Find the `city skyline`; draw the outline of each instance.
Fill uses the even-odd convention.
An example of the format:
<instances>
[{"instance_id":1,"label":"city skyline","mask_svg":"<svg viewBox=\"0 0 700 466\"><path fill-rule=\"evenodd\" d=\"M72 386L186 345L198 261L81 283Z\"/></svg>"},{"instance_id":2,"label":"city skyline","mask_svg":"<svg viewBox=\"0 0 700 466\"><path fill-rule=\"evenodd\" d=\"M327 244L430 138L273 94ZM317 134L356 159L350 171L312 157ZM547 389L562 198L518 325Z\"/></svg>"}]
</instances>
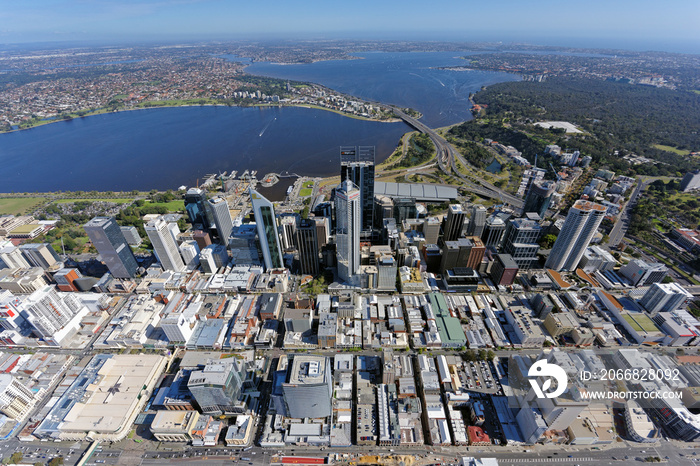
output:
<instances>
[{"instance_id":1,"label":"city skyline","mask_svg":"<svg viewBox=\"0 0 700 466\"><path fill-rule=\"evenodd\" d=\"M324 3L314 1L292 4L273 1L264 6L207 0L86 2L78 1L42 0L36 2L7 5L0 14L0 43L11 44L32 42L79 41L134 42L143 41L261 39L365 39L521 42L542 45L667 51L689 53L700 53L700 35L693 21L700 15L700 3L678 0L662 5L656 3L623 1L612 3L598 1L566 6L550 1L527 4L509 1L501 4L439 2L428 8L414 1L407 5L393 1L379 3L363 1L329 7Z\"/></svg>"}]
</instances>

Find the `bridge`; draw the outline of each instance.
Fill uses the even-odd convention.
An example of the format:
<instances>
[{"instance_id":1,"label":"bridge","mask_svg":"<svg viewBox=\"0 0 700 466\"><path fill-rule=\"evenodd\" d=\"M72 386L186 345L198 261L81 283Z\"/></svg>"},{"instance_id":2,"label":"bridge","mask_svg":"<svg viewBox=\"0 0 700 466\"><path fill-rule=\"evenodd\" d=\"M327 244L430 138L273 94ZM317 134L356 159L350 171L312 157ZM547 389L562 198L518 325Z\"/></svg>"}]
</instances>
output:
<instances>
[{"instance_id":1,"label":"bridge","mask_svg":"<svg viewBox=\"0 0 700 466\"><path fill-rule=\"evenodd\" d=\"M456 167L458 161L465 167L471 166L451 144L435 131L415 118L410 116L398 108L392 107L394 113L411 127L420 132L428 135L436 147L437 155L437 161L440 169L445 173L449 173L451 169L455 176L463 182L465 188L483 197L494 199L498 200L503 203L507 203L516 208L521 209L524 207L524 201L483 180L475 181L464 175Z\"/></svg>"}]
</instances>

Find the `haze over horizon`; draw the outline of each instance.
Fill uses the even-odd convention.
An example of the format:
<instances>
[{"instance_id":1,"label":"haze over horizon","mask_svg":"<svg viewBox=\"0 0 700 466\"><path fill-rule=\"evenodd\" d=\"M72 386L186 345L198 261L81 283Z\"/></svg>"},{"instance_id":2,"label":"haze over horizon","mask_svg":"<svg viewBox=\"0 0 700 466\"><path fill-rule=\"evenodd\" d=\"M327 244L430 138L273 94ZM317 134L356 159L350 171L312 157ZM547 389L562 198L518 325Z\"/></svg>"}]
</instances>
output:
<instances>
[{"instance_id":1,"label":"haze over horizon","mask_svg":"<svg viewBox=\"0 0 700 466\"><path fill-rule=\"evenodd\" d=\"M627 0L566 3L544 0L535 3L504 0L498 3L433 1L429 6L426 2L389 0L380 2L365 0L329 3L316 0L298 1L269 0L261 4L215 0L93 0L37 0L7 4L0 11L0 43L9 44L73 41L109 43L202 40L271 39L318 39L431 40L489 42L519 42L541 45L700 53L700 31L695 23L700 16L700 2L692 0L672 0L665 3Z\"/></svg>"}]
</instances>

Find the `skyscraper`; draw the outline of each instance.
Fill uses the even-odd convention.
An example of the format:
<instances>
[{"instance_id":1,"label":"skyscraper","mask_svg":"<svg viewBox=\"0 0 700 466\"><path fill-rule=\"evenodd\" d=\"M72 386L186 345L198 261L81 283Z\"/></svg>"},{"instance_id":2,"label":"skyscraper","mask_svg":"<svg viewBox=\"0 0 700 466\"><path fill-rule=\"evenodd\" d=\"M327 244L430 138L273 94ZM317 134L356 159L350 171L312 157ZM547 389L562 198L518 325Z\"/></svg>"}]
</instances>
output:
<instances>
[{"instance_id":1,"label":"skyscraper","mask_svg":"<svg viewBox=\"0 0 700 466\"><path fill-rule=\"evenodd\" d=\"M317 229L316 222L312 219L303 219L296 230L295 235L295 244L298 251L301 269L302 274L309 274L315 276L319 273L319 252L317 236Z\"/></svg>"},{"instance_id":2,"label":"skyscraper","mask_svg":"<svg viewBox=\"0 0 700 466\"><path fill-rule=\"evenodd\" d=\"M571 208L544 267L557 271L566 270L573 270L578 264L585 250L596 232L606 213L606 207L586 200L578 200Z\"/></svg>"},{"instance_id":3,"label":"skyscraper","mask_svg":"<svg viewBox=\"0 0 700 466\"><path fill-rule=\"evenodd\" d=\"M349 283L353 283L353 277L359 273L360 267L360 241L361 219L361 193L350 180L344 180L336 190L336 233L338 274L341 279Z\"/></svg>"},{"instance_id":4,"label":"skyscraper","mask_svg":"<svg viewBox=\"0 0 700 466\"><path fill-rule=\"evenodd\" d=\"M690 301L694 298L689 292L676 283L668 283L666 284L654 283L646 292L639 302L648 312L653 314L659 312L668 312L675 311L682 308L686 301Z\"/></svg>"},{"instance_id":5,"label":"skyscraper","mask_svg":"<svg viewBox=\"0 0 700 466\"><path fill-rule=\"evenodd\" d=\"M443 241L455 241L460 237L464 222L466 216L460 204L453 204L449 206L443 234Z\"/></svg>"},{"instance_id":6,"label":"skyscraper","mask_svg":"<svg viewBox=\"0 0 700 466\"><path fill-rule=\"evenodd\" d=\"M233 221L232 221L227 201L221 197L217 197L212 199L208 200L208 205L212 215L217 231L220 244L227 246L229 237L233 228Z\"/></svg>"},{"instance_id":7,"label":"skyscraper","mask_svg":"<svg viewBox=\"0 0 700 466\"><path fill-rule=\"evenodd\" d=\"M206 193L202 190L198 188L190 188L185 195L185 208L191 223L195 229L200 229L209 232L210 229L215 223L208 204Z\"/></svg>"},{"instance_id":8,"label":"skyscraper","mask_svg":"<svg viewBox=\"0 0 700 466\"><path fill-rule=\"evenodd\" d=\"M161 216L150 221L145 225L145 229L153 247L155 254L164 270L174 271L178 272L184 269L185 265L180 255L178 246L172 232L171 227Z\"/></svg>"},{"instance_id":9,"label":"skyscraper","mask_svg":"<svg viewBox=\"0 0 700 466\"><path fill-rule=\"evenodd\" d=\"M274 208L272 203L256 191L251 188L250 190L251 202L253 210L265 266L266 269L283 268L283 256L278 233Z\"/></svg>"},{"instance_id":10,"label":"skyscraper","mask_svg":"<svg viewBox=\"0 0 700 466\"><path fill-rule=\"evenodd\" d=\"M42 268L45 270L57 263L60 259L52 247L46 243L24 243L19 248L29 263L33 266Z\"/></svg>"},{"instance_id":11,"label":"skyscraper","mask_svg":"<svg viewBox=\"0 0 700 466\"><path fill-rule=\"evenodd\" d=\"M537 181L532 183L526 196L523 210L523 214L531 212L535 212L542 218L546 217L546 212L549 208L551 202L551 198L556 188L556 183L553 181Z\"/></svg>"},{"instance_id":12,"label":"skyscraper","mask_svg":"<svg viewBox=\"0 0 700 466\"><path fill-rule=\"evenodd\" d=\"M375 146L344 146L340 148L341 170L341 183L347 180L351 181L360 191L361 205L361 227L363 235L369 235L372 231L374 211Z\"/></svg>"},{"instance_id":13,"label":"skyscraper","mask_svg":"<svg viewBox=\"0 0 700 466\"><path fill-rule=\"evenodd\" d=\"M533 265L537 263L537 254L539 250L539 245L537 242L540 236L541 228L537 222L527 219L514 219L509 222L506 228L503 246L503 252L511 255L520 270L529 270Z\"/></svg>"},{"instance_id":14,"label":"skyscraper","mask_svg":"<svg viewBox=\"0 0 700 466\"><path fill-rule=\"evenodd\" d=\"M283 397L289 417L302 419L307 418L322 418L330 416L332 412L333 377L331 373L330 358L326 357L309 355L296 355L288 366L286 382L282 384Z\"/></svg>"},{"instance_id":15,"label":"skyscraper","mask_svg":"<svg viewBox=\"0 0 700 466\"><path fill-rule=\"evenodd\" d=\"M121 230L114 217L95 217L84 225L84 229L108 268L111 274L116 278L130 278L135 276L138 265L132 251L129 246Z\"/></svg>"},{"instance_id":16,"label":"skyscraper","mask_svg":"<svg viewBox=\"0 0 700 466\"><path fill-rule=\"evenodd\" d=\"M506 228L506 224L504 218L496 213L487 218L481 238L484 243L485 247L492 247L498 249L501 245Z\"/></svg>"},{"instance_id":17,"label":"skyscraper","mask_svg":"<svg viewBox=\"0 0 700 466\"><path fill-rule=\"evenodd\" d=\"M478 204L472 206L472 212L467 233L470 236L477 236L481 237L486 223L486 219L487 209L482 205Z\"/></svg>"}]
</instances>

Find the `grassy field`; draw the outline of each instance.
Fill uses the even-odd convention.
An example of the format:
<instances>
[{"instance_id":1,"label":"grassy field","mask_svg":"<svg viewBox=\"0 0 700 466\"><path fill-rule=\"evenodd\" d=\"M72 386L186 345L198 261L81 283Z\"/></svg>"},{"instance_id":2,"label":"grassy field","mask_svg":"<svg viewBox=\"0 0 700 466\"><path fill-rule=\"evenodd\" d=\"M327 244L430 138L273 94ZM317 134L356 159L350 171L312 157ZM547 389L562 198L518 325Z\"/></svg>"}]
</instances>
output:
<instances>
[{"instance_id":1,"label":"grassy field","mask_svg":"<svg viewBox=\"0 0 700 466\"><path fill-rule=\"evenodd\" d=\"M313 188L313 187L315 183L313 180L311 180L304 183L303 184L303 188Z\"/></svg>"},{"instance_id":2,"label":"grassy field","mask_svg":"<svg viewBox=\"0 0 700 466\"><path fill-rule=\"evenodd\" d=\"M79 198L71 198L67 199L60 199L55 201L55 203L62 204L80 202L109 202L119 204L131 203L135 200L132 198Z\"/></svg>"},{"instance_id":3,"label":"grassy field","mask_svg":"<svg viewBox=\"0 0 700 466\"><path fill-rule=\"evenodd\" d=\"M651 146L653 147L660 150L661 150L683 156L687 155L691 152L687 150L684 150L669 146L657 144L655 144Z\"/></svg>"},{"instance_id":4,"label":"grassy field","mask_svg":"<svg viewBox=\"0 0 700 466\"><path fill-rule=\"evenodd\" d=\"M26 213L30 211L35 207L46 201L47 199L43 197L22 197L20 198L0 198L0 214L9 214L18 215Z\"/></svg>"},{"instance_id":5,"label":"grassy field","mask_svg":"<svg viewBox=\"0 0 700 466\"><path fill-rule=\"evenodd\" d=\"M163 203L157 203L149 202L149 205L158 206L164 206L171 212L183 212L185 209L184 200L174 200L169 202Z\"/></svg>"},{"instance_id":6,"label":"grassy field","mask_svg":"<svg viewBox=\"0 0 700 466\"><path fill-rule=\"evenodd\" d=\"M306 197L311 195L312 193L312 189L310 188L305 188L300 190L299 195L301 197Z\"/></svg>"}]
</instances>

